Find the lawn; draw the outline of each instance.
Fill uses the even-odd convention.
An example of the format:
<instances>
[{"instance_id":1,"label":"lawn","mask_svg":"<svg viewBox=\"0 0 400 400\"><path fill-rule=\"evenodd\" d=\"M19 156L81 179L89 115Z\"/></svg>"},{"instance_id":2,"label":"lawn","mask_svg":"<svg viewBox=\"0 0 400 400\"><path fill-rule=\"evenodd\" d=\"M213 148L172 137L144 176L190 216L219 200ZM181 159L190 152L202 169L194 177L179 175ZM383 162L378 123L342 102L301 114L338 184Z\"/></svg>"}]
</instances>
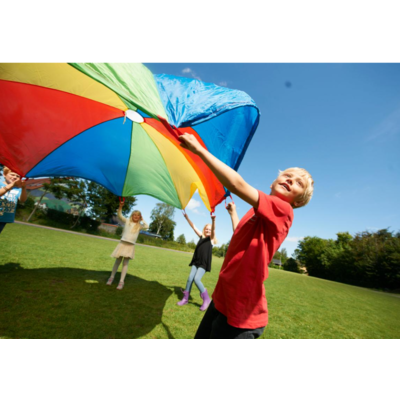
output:
<instances>
[{"instance_id":1,"label":"lawn","mask_svg":"<svg viewBox=\"0 0 400 400\"><path fill-rule=\"evenodd\" d=\"M180 288L185 284L189 271L189 263L193 254L137 245L135 261L131 261L123 291L116 291L116 284L110 287L105 285L113 264L113 259L109 256L117 242L17 224L8 224L0 236L0 338L193 338L203 314L199 309L201 301L197 288L193 287L189 304L181 308L175 305L181 299ZM269 324L261 338L400 338L400 297L393 295L274 269L271 269L266 285L269 308ZM212 272L205 275L203 281L210 294L214 289L223 259L213 258Z\"/></svg>"}]
</instances>

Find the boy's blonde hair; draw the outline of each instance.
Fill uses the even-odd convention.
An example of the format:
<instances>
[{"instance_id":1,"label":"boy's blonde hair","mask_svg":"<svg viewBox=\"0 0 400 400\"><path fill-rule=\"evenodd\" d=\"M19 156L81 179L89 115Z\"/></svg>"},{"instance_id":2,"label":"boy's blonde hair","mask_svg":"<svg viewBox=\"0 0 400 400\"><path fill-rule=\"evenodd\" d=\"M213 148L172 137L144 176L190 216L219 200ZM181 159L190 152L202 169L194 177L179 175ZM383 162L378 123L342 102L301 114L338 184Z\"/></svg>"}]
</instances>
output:
<instances>
[{"instance_id":1,"label":"boy's blonde hair","mask_svg":"<svg viewBox=\"0 0 400 400\"><path fill-rule=\"evenodd\" d=\"M202 236L204 239L205 235L205 231L206 227L210 225L212 230L212 225L213 224L209 223L205 225L202 231ZM213 244L217 244L218 242L217 237L216 239L216 235L215 237L214 235Z\"/></svg>"},{"instance_id":2,"label":"boy's blonde hair","mask_svg":"<svg viewBox=\"0 0 400 400\"><path fill-rule=\"evenodd\" d=\"M296 202L300 202L301 204L297 206L293 205L291 206L294 208L299 208L305 206L311 199L313 194L314 186L314 182L310 173L306 170L304 168L292 167L282 171L279 170L279 172L278 176L286 172L295 171L299 173L302 177L306 178L306 186L302 195L300 195Z\"/></svg>"}]
</instances>

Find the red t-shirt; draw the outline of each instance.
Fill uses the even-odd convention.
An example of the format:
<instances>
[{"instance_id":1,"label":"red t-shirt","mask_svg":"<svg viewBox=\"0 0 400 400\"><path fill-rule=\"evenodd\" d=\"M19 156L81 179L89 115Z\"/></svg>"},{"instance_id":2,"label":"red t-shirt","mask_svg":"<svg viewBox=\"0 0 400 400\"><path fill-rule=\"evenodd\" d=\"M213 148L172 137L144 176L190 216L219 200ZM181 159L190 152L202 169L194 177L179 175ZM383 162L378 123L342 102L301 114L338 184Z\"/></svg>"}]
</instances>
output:
<instances>
[{"instance_id":1,"label":"red t-shirt","mask_svg":"<svg viewBox=\"0 0 400 400\"><path fill-rule=\"evenodd\" d=\"M268 278L268 264L286 237L293 221L293 210L290 204L275 196L268 195L259 191L259 203L257 209L251 208L240 221L232 237L219 277L216 287L212 296L216 309L227 317L227 322L234 327L252 329L263 327L267 325L268 319L267 301L265 295L264 281Z\"/></svg>"}]
</instances>

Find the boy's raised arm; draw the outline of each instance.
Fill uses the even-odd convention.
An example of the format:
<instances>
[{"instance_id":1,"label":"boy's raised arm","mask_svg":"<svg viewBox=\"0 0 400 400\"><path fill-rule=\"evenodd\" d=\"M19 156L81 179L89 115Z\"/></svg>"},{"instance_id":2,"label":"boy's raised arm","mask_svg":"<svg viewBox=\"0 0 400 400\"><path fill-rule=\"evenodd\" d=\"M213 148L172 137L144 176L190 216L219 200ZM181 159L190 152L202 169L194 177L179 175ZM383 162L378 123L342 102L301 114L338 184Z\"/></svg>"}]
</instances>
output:
<instances>
[{"instance_id":1,"label":"boy's raised arm","mask_svg":"<svg viewBox=\"0 0 400 400\"><path fill-rule=\"evenodd\" d=\"M21 182L21 186L22 190L21 194L20 199L19 199L21 203L25 203L25 201L26 201L28 197L28 193L26 189L26 180L25 182Z\"/></svg>"},{"instance_id":2,"label":"boy's raised arm","mask_svg":"<svg viewBox=\"0 0 400 400\"><path fill-rule=\"evenodd\" d=\"M252 206L256 208L258 207L259 195L258 191L244 180L238 173L214 156L200 145L195 136L191 134L185 133L179 137L182 147L191 151L199 156L212 171L220 182L224 186L230 191Z\"/></svg>"}]
</instances>

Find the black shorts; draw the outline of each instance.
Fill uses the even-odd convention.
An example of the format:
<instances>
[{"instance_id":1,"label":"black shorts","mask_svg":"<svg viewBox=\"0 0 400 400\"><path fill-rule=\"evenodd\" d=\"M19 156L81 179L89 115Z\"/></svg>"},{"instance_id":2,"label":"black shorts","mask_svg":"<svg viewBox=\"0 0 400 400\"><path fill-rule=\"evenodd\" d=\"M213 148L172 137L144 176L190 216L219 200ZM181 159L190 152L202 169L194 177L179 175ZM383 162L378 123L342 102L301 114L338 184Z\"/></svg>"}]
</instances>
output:
<instances>
[{"instance_id":1,"label":"black shorts","mask_svg":"<svg viewBox=\"0 0 400 400\"><path fill-rule=\"evenodd\" d=\"M256 339L261 336L265 328L264 327L253 329L244 329L231 326L227 322L227 317L218 311L215 307L212 300L200 324L195 336L195 339Z\"/></svg>"}]
</instances>

